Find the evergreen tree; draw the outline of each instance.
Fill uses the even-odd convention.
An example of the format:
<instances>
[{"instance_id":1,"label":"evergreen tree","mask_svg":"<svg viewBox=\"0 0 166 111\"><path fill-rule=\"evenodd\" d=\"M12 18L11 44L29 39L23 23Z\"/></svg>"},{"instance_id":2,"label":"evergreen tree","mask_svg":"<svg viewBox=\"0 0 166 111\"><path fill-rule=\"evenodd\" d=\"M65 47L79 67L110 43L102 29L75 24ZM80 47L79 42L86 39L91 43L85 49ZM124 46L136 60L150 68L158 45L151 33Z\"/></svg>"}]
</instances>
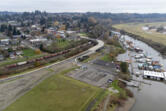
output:
<instances>
[{"instance_id":1,"label":"evergreen tree","mask_svg":"<svg viewBox=\"0 0 166 111\"><path fill-rule=\"evenodd\" d=\"M7 28L8 27L4 24L3 23L0 27L0 32L5 32L5 31Z\"/></svg>"},{"instance_id":2,"label":"evergreen tree","mask_svg":"<svg viewBox=\"0 0 166 111\"><path fill-rule=\"evenodd\" d=\"M16 27L14 27L13 30L13 35L17 35Z\"/></svg>"},{"instance_id":3,"label":"evergreen tree","mask_svg":"<svg viewBox=\"0 0 166 111\"><path fill-rule=\"evenodd\" d=\"M12 31L12 27L9 23L8 27L8 31Z\"/></svg>"}]
</instances>

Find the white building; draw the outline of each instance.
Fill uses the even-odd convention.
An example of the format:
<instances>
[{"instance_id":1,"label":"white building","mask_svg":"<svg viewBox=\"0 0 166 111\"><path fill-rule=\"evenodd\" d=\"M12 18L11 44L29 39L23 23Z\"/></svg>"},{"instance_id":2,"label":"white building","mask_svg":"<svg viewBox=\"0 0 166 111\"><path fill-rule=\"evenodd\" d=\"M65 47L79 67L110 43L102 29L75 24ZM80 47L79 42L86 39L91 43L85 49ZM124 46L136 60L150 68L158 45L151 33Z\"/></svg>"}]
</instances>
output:
<instances>
[{"instance_id":1,"label":"white building","mask_svg":"<svg viewBox=\"0 0 166 111\"><path fill-rule=\"evenodd\" d=\"M165 78L164 73L160 72L148 71L144 71L143 77L147 79L161 80L164 80Z\"/></svg>"},{"instance_id":2,"label":"white building","mask_svg":"<svg viewBox=\"0 0 166 111\"><path fill-rule=\"evenodd\" d=\"M29 41L33 44L38 43L42 43L47 41L47 39L43 38L38 38L36 39L32 39Z\"/></svg>"},{"instance_id":3,"label":"white building","mask_svg":"<svg viewBox=\"0 0 166 111\"><path fill-rule=\"evenodd\" d=\"M10 39L2 39L1 41L0 39L0 43L3 45L9 45Z\"/></svg>"}]
</instances>

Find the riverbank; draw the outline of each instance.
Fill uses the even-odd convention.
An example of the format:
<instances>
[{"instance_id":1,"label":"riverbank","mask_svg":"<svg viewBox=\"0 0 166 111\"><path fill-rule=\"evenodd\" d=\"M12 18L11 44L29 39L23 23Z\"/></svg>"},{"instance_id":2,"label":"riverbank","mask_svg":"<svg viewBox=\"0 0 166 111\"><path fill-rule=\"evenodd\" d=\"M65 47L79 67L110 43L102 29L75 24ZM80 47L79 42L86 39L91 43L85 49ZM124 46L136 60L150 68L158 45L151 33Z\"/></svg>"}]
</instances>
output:
<instances>
[{"instance_id":1,"label":"riverbank","mask_svg":"<svg viewBox=\"0 0 166 111\"><path fill-rule=\"evenodd\" d=\"M152 41L153 40L147 39L146 38L139 36L141 35L137 35L132 33L127 32L127 31L114 28L111 28L114 30L119 32L124 35L127 35L133 38L143 42L150 46L159 52L160 52L163 57L166 57L166 46L160 43Z\"/></svg>"},{"instance_id":2,"label":"riverbank","mask_svg":"<svg viewBox=\"0 0 166 111\"><path fill-rule=\"evenodd\" d=\"M119 107L116 108L115 111L130 111L133 106L135 103L136 99L134 98L128 98L128 99L123 106Z\"/></svg>"},{"instance_id":3,"label":"riverbank","mask_svg":"<svg viewBox=\"0 0 166 111\"><path fill-rule=\"evenodd\" d=\"M109 110L107 111L129 111L133 106L135 102L135 99L133 93L127 88L126 84L117 80L116 80L111 84L110 89L112 89L108 91L111 91L111 96L109 102L108 108Z\"/></svg>"},{"instance_id":4,"label":"riverbank","mask_svg":"<svg viewBox=\"0 0 166 111\"><path fill-rule=\"evenodd\" d=\"M133 75L133 79L140 81L147 82L145 83L151 83L149 84L140 83L139 85L139 89L130 87L130 89L134 94L135 99L136 97L136 101L134 105L130 110L131 111L165 111L165 107L166 97L164 92L166 91L166 88L164 83L156 81L153 81L142 78L142 75L139 76ZM136 46L140 48L155 60L157 60L161 62L162 65L163 63L163 68L166 69L166 59L165 59L161 56L159 56L160 53L145 43L141 41L134 39L133 37L122 35L125 39L126 40L132 41ZM117 58L117 60L121 61L125 61L129 59L130 57L128 56L130 52L130 56L131 56L133 61L135 60L134 57L135 54L136 56L136 53L131 51L126 51L126 53L124 54L120 54ZM133 67L134 65L133 71L136 72L140 72L141 75L142 73L142 71L137 68L138 64L139 63L133 62Z\"/></svg>"}]
</instances>

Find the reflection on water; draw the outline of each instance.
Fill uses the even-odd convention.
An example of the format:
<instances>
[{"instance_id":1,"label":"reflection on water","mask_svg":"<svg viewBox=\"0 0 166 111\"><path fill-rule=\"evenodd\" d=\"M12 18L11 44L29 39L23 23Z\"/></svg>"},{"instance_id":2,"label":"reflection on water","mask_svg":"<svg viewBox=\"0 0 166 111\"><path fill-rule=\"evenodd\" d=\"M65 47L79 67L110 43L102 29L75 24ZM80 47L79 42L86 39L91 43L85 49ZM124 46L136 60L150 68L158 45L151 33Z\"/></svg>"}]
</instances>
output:
<instances>
[{"instance_id":1,"label":"reflection on water","mask_svg":"<svg viewBox=\"0 0 166 111\"><path fill-rule=\"evenodd\" d=\"M166 111L166 84L162 82L147 80L143 80L144 81L152 84L153 85L149 85L141 83L140 86L140 90L135 88L131 88L131 89L134 93L136 99L136 103L131 110L132 111ZM166 70L166 59L162 58L158 52L149 46L142 42L134 39L128 36L124 36L126 40L134 41L133 42L134 44L140 48L144 50L147 55L152 57L155 60L160 61L160 63L164 65L164 69ZM129 53L128 51L124 54L119 55L117 59L120 60L124 60L122 61L129 59L128 54ZM136 79L142 80L142 77L141 76L138 78ZM135 76L132 77L136 78Z\"/></svg>"}]
</instances>

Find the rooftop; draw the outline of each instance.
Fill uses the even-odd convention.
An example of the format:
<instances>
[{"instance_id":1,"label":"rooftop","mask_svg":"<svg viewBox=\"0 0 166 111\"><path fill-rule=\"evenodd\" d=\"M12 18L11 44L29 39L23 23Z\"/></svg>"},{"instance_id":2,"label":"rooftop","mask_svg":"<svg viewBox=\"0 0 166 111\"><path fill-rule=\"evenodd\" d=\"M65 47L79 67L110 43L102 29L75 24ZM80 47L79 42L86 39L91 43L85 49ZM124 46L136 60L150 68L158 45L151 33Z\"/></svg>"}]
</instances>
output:
<instances>
[{"instance_id":1,"label":"rooftop","mask_svg":"<svg viewBox=\"0 0 166 111\"><path fill-rule=\"evenodd\" d=\"M154 77L165 78L165 77L164 73L160 72L148 71L144 71L144 76L149 76Z\"/></svg>"}]
</instances>

